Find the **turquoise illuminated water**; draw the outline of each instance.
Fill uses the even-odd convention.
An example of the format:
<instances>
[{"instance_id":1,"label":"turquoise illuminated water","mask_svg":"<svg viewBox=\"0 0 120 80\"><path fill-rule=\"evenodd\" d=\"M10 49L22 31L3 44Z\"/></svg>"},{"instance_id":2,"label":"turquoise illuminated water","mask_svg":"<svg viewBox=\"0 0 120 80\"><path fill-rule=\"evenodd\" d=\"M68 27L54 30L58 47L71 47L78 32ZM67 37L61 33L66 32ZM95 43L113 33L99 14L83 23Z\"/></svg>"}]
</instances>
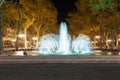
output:
<instances>
[{"instance_id":1,"label":"turquoise illuminated water","mask_svg":"<svg viewBox=\"0 0 120 80\"><path fill-rule=\"evenodd\" d=\"M112 56L116 55L120 56L120 51L107 51L97 50L93 50L93 53L85 54L87 55L84 54L84 56L103 56L103 55L108 56ZM37 51L26 51L28 56L54 56L57 54L54 55L54 53L48 54L41 54ZM24 56L23 51L10 51L8 52L3 53L7 56ZM77 55L79 54L75 55L77 54L65 55L58 54L57 56L83 56L83 55L81 54Z\"/></svg>"},{"instance_id":2,"label":"turquoise illuminated water","mask_svg":"<svg viewBox=\"0 0 120 80\"><path fill-rule=\"evenodd\" d=\"M53 33L49 34L46 34L40 37L39 44L39 51L37 52L38 54L49 55L87 55L92 54L92 44L91 40L88 36L84 34L80 34L73 39L72 38L68 31L67 26L68 25L64 22L63 21L60 25L60 29L59 34L51 34Z\"/></svg>"}]
</instances>

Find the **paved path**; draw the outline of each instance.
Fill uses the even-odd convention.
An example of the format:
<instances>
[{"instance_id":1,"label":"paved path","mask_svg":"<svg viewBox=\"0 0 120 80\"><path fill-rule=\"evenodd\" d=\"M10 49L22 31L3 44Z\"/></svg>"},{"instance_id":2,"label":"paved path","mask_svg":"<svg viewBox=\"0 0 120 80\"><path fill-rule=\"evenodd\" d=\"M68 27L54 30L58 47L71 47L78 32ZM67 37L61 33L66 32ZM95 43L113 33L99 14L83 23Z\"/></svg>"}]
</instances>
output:
<instances>
[{"instance_id":1,"label":"paved path","mask_svg":"<svg viewBox=\"0 0 120 80\"><path fill-rule=\"evenodd\" d=\"M0 80L120 80L120 64L110 63L108 64L107 62L106 64L102 63L74 63L70 64L66 63L41 63L37 64L1 64L0 67Z\"/></svg>"},{"instance_id":2,"label":"paved path","mask_svg":"<svg viewBox=\"0 0 120 80\"><path fill-rule=\"evenodd\" d=\"M0 56L0 80L120 80L120 57L118 56Z\"/></svg>"}]
</instances>

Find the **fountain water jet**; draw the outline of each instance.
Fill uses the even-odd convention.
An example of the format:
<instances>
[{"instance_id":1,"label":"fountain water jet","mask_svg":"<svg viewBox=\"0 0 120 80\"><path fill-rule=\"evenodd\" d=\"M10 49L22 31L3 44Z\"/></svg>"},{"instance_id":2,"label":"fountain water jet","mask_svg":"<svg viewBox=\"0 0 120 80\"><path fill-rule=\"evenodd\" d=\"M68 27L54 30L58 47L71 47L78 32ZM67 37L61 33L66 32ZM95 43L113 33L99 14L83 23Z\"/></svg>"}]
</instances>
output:
<instances>
[{"instance_id":1,"label":"fountain water jet","mask_svg":"<svg viewBox=\"0 0 120 80\"><path fill-rule=\"evenodd\" d=\"M59 45L58 52L61 52L65 54L69 54L70 52L70 48L71 38L69 34L68 33L67 27L66 23L61 23L60 27L61 25L60 29L59 38Z\"/></svg>"},{"instance_id":2,"label":"fountain water jet","mask_svg":"<svg viewBox=\"0 0 120 80\"><path fill-rule=\"evenodd\" d=\"M80 35L71 41L71 36L69 35L66 23L62 22L60 26L60 30L59 35L55 34L48 34L44 35L40 38L39 45L39 52L40 54L53 55L81 55L85 54L83 55L91 54L92 52L92 45L91 41L89 37L83 34L78 34Z\"/></svg>"}]
</instances>

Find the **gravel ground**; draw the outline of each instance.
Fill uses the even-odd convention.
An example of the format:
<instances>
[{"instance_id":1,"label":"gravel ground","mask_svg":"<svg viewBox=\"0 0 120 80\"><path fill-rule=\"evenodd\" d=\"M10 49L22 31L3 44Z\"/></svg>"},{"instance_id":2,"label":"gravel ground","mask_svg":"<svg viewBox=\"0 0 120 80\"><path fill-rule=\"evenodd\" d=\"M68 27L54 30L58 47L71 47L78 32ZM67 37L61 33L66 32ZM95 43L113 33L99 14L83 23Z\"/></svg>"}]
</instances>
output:
<instances>
[{"instance_id":1,"label":"gravel ground","mask_svg":"<svg viewBox=\"0 0 120 80\"><path fill-rule=\"evenodd\" d=\"M72 63L74 64L68 63L70 64L64 63L44 63L36 64L32 64L28 63L30 64L1 64L0 67L0 80L120 80L120 64L114 63L115 64L106 63L108 64L101 63L97 64L99 63Z\"/></svg>"}]
</instances>

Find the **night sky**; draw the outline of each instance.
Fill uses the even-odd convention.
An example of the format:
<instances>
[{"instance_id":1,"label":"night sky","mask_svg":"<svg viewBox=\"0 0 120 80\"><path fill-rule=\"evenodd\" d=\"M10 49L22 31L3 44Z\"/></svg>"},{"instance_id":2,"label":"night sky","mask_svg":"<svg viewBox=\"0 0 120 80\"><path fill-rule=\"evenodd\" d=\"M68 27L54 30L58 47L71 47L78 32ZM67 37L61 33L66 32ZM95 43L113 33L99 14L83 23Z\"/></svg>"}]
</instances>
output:
<instances>
[{"instance_id":1,"label":"night sky","mask_svg":"<svg viewBox=\"0 0 120 80\"><path fill-rule=\"evenodd\" d=\"M60 23L62 21L67 21L65 20L69 12L70 12L76 9L75 5L73 4L78 0L52 0L56 8L57 8L58 14L57 19L58 17L58 23Z\"/></svg>"}]
</instances>

